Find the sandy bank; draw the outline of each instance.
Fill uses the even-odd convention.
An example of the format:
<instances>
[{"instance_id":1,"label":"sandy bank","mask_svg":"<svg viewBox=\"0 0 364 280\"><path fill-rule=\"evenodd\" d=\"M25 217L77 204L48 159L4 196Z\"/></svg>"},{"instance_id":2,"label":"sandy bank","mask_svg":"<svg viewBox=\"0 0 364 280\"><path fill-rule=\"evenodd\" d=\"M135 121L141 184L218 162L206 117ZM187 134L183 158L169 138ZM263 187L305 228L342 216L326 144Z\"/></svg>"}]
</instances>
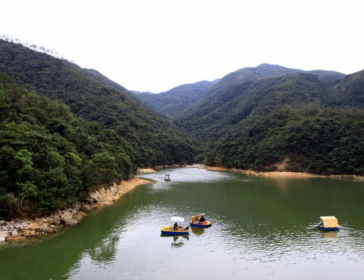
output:
<instances>
[{"instance_id":1,"label":"sandy bank","mask_svg":"<svg viewBox=\"0 0 364 280\"><path fill-rule=\"evenodd\" d=\"M150 168L139 168L137 171L138 174L147 173L155 173L156 171L154 169Z\"/></svg>"},{"instance_id":2,"label":"sandy bank","mask_svg":"<svg viewBox=\"0 0 364 280\"><path fill-rule=\"evenodd\" d=\"M270 177L279 178L279 177L284 178L310 178L314 177L319 178L345 179L350 179L364 181L364 176L352 175L347 174L335 175L322 175L314 174L299 172L279 171L271 172L260 172L249 169L250 170L245 170L233 168L229 169L224 167L208 167L207 170L227 171L239 173L247 175L256 176Z\"/></svg>"},{"instance_id":3,"label":"sandy bank","mask_svg":"<svg viewBox=\"0 0 364 280\"><path fill-rule=\"evenodd\" d=\"M296 178L300 178L321 177L325 177L325 176L306 173L294 172L283 171L269 172L260 172L249 169L250 170L245 170L233 168L229 168L212 166L207 168L209 170L223 171L227 171L239 173L247 175L255 176L274 177Z\"/></svg>"},{"instance_id":4,"label":"sandy bank","mask_svg":"<svg viewBox=\"0 0 364 280\"><path fill-rule=\"evenodd\" d=\"M224 171L229 171L227 168L223 167L207 167L207 170Z\"/></svg>"},{"instance_id":5,"label":"sandy bank","mask_svg":"<svg viewBox=\"0 0 364 280\"><path fill-rule=\"evenodd\" d=\"M321 178L345 179L364 181L364 176L352 175L345 174L333 175L324 175L314 174L302 172L294 172L284 171L285 165L288 160L284 160L281 164L277 164L278 169L282 171L268 172L262 172L256 171L249 169L250 170L245 170L233 168L229 168L218 166L207 166L203 164L182 165L178 166L172 166L156 167L156 169L160 169L172 167L179 167L198 168L205 169L213 171L226 171L239 173L247 175L256 176L260 176L276 178L314 178L312 177ZM152 173L157 172L151 168L143 168L137 171L140 173Z\"/></svg>"},{"instance_id":6,"label":"sandy bank","mask_svg":"<svg viewBox=\"0 0 364 280\"><path fill-rule=\"evenodd\" d=\"M228 170L230 171L240 173L247 175L259 176L270 177L276 177L295 178L304 178L321 177L325 177L327 176L311 174L307 173L295 172L282 171L272 172L259 172L251 170L231 169Z\"/></svg>"},{"instance_id":7,"label":"sandy bank","mask_svg":"<svg viewBox=\"0 0 364 280\"><path fill-rule=\"evenodd\" d=\"M23 221L23 226L18 226L19 221L15 220L4 223L7 224L1 228L0 232L8 232L6 240L21 240L30 237L39 237L58 232L62 228L68 226L76 226L92 209L111 205L124 194L137 187L144 184L150 183L150 181L139 178L134 178L128 181L123 181L119 184L114 184L106 189L102 188L94 192L90 193L88 197L83 201L74 204L63 210L58 210L44 216L28 221Z\"/></svg>"}]
</instances>

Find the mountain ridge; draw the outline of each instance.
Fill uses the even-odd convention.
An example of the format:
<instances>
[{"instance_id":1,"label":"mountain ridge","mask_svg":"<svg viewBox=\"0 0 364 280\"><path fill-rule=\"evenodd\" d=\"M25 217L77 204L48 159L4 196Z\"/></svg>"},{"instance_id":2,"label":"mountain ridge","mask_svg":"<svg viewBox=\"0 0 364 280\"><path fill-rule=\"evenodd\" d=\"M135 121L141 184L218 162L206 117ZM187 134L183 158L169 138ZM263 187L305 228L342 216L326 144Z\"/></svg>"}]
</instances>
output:
<instances>
[{"instance_id":1,"label":"mountain ridge","mask_svg":"<svg viewBox=\"0 0 364 280\"><path fill-rule=\"evenodd\" d=\"M4 72L14 77L18 85L31 84L40 95L57 99L67 104L75 115L90 121L98 122L102 127L113 129L122 137L128 141L133 148L134 152L130 159L138 166L149 166L190 162L193 158L193 141L186 135L172 124L146 108L141 103L134 101L137 97L131 98L127 97L132 94L123 87L109 80L94 70L83 69L77 65L64 60L58 59L46 54L33 51L21 45L0 40L0 73Z\"/></svg>"},{"instance_id":2,"label":"mountain ridge","mask_svg":"<svg viewBox=\"0 0 364 280\"><path fill-rule=\"evenodd\" d=\"M211 82L207 81L201 81L194 83L190 84L186 84L175 87L165 92L162 92L158 94L148 93L136 93L137 95L156 110L169 117L175 119L186 109L193 104L215 84L217 80Z\"/></svg>"}]
</instances>

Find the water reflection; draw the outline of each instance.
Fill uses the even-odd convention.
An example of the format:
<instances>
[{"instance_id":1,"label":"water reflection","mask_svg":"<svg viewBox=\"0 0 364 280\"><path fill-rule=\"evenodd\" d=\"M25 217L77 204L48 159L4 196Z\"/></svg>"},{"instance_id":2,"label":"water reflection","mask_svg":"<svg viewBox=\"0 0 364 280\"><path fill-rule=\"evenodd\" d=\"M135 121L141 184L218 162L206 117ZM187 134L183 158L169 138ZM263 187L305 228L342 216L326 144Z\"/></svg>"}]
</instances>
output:
<instances>
[{"instance_id":1,"label":"water reflection","mask_svg":"<svg viewBox=\"0 0 364 280\"><path fill-rule=\"evenodd\" d=\"M336 239L338 236L338 232L340 231L323 231L322 234L322 238L327 239Z\"/></svg>"},{"instance_id":2,"label":"water reflection","mask_svg":"<svg viewBox=\"0 0 364 280\"><path fill-rule=\"evenodd\" d=\"M204 234L205 229L201 227L196 227L192 226L190 227L192 232L197 236L200 236Z\"/></svg>"},{"instance_id":3,"label":"water reflection","mask_svg":"<svg viewBox=\"0 0 364 280\"><path fill-rule=\"evenodd\" d=\"M169 235L161 234L161 237L165 238L169 238L173 239L173 242L171 244L171 248L178 248L183 246L184 245L184 241L189 240L189 236L187 235L173 236Z\"/></svg>"},{"instance_id":4,"label":"water reflection","mask_svg":"<svg viewBox=\"0 0 364 280\"><path fill-rule=\"evenodd\" d=\"M108 237L102 240L101 241L97 246L88 250L88 253L91 259L96 262L101 263L112 263L115 259L115 257L117 249L117 242L119 241L119 237L117 236L108 236Z\"/></svg>"},{"instance_id":5,"label":"water reflection","mask_svg":"<svg viewBox=\"0 0 364 280\"><path fill-rule=\"evenodd\" d=\"M279 180L247 177L242 175L186 168L165 170L159 174L143 175L155 179L156 183L143 186L129 193L113 206L102 210L86 219L79 225L64 232L57 237L22 246L0 246L1 278L5 280L20 279L98 279L149 279L192 278L202 277L212 279L322 279L323 275L317 274L319 267L325 267L325 278L336 279L360 279L364 273L364 222L359 213L364 212L364 186L349 182L319 179L296 179ZM160 227L170 223L170 216L180 216L188 219L196 213L208 213L209 220L215 224L210 228L190 227L190 236L160 236ZM341 228L339 232L323 232L317 229L315 223L320 215L337 215ZM172 181L167 184L163 179L165 173L171 174ZM196 263L200 263L206 268L202 272Z\"/></svg>"}]
</instances>

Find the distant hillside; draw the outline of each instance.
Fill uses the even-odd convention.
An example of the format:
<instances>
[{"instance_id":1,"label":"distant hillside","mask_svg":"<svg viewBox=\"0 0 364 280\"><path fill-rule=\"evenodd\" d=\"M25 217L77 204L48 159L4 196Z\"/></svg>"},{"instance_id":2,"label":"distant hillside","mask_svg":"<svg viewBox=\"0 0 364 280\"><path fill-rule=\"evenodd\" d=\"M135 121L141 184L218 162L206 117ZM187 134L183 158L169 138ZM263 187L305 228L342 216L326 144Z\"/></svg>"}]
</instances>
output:
<instances>
[{"instance_id":1,"label":"distant hillside","mask_svg":"<svg viewBox=\"0 0 364 280\"><path fill-rule=\"evenodd\" d=\"M174 122L179 126L198 139L203 142L212 142L220 140L228 134L237 132L240 129L271 113L285 104L294 104L311 103L328 104L327 99L333 85L337 84L343 79L325 79L319 77L346 77L338 72L335 76L331 71L312 71L320 76L293 69L289 69L279 66L263 64L255 68L247 68L239 70L226 76L207 92L178 119Z\"/></svg>"},{"instance_id":2,"label":"distant hillside","mask_svg":"<svg viewBox=\"0 0 364 280\"><path fill-rule=\"evenodd\" d=\"M333 98L331 101L331 105L334 106L344 107L345 106L354 106L364 108L364 70L347 76L339 83L333 87L333 93L332 91Z\"/></svg>"},{"instance_id":3,"label":"distant hillside","mask_svg":"<svg viewBox=\"0 0 364 280\"><path fill-rule=\"evenodd\" d=\"M132 100L131 93L107 79L95 71L83 69L76 65L67 61L55 58L46 54L35 52L19 44L10 43L0 40L0 73L6 73L14 77L18 85L28 84L34 86L38 93L47 97L61 100L67 104L75 115L90 121L96 121L104 128L109 128L114 130L121 136L126 139L133 148L134 152L130 155L132 162L139 166L149 166L188 162L192 161L194 150L192 141L172 124L152 113L139 104Z\"/></svg>"},{"instance_id":4,"label":"distant hillside","mask_svg":"<svg viewBox=\"0 0 364 280\"><path fill-rule=\"evenodd\" d=\"M217 85L208 92L196 103L188 114L178 119L175 123L186 130L195 138L208 145L208 149L197 157L200 161L210 165L220 165L229 167L267 171L276 171L279 165L280 170L316 173L323 174L349 174L364 175L364 159L361 151L364 149L364 70L344 77L335 73L320 70L308 72L299 71L294 73L272 77L261 78L239 82L216 90Z\"/></svg>"},{"instance_id":5,"label":"distant hillside","mask_svg":"<svg viewBox=\"0 0 364 280\"><path fill-rule=\"evenodd\" d=\"M277 163L286 163L278 165L281 171L305 172L324 174L349 174L364 175L364 119L364 110L351 108L340 109L324 108L320 106L305 105L299 108L284 107L267 116L260 119L250 127L246 127L234 134L230 135L218 144L208 157L207 163L211 165L220 165L237 168L270 171L277 171Z\"/></svg>"},{"instance_id":6,"label":"distant hillside","mask_svg":"<svg viewBox=\"0 0 364 280\"><path fill-rule=\"evenodd\" d=\"M91 76L93 78L97 81L104 85L112 88L124 94L129 98L133 100L140 105L150 111L159 116L163 118L165 118L165 116L156 110L151 106L145 102L140 98L133 92L126 89L122 86L108 79L108 78L97 71L93 69L85 69Z\"/></svg>"},{"instance_id":7,"label":"distant hillside","mask_svg":"<svg viewBox=\"0 0 364 280\"><path fill-rule=\"evenodd\" d=\"M143 93L135 92L139 97L149 104L156 110L173 119L175 119L186 109L193 104L205 93L215 84L216 84L218 80L212 81L214 82L203 81L192 84L187 84L176 87L166 92L161 93L157 94L147 93Z\"/></svg>"},{"instance_id":8,"label":"distant hillside","mask_svg":"<svg viewBox=\"0 0 364 280\"><path fill-rule=\"evenodd\" d=\"M290 74L302 72L306 73L310 73L322 78L326 80L338 80L343 79L345 75L337 72L321 70L310 71L306 71L295 69L286 68L278 65L262 64L254 68L250 67L241 69L226 75L215 85L197 102L187 110L183 113L186 115L191 112L198 109L201 105L206 103L212 100L222 92L232 86L242 82L256 80L266 78L278 77Z\"/></svg>"}]
</instances>

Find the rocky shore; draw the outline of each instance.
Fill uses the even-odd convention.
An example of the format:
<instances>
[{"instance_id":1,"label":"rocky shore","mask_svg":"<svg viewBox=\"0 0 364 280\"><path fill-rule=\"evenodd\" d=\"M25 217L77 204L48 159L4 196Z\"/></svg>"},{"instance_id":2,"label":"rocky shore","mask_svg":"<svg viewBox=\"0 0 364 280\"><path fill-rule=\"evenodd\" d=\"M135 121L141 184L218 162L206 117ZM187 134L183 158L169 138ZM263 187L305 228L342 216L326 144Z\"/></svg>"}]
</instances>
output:
<instances>
[{"instance_id":1,"label":"rocky shore","mask_svg":"<svg viewBox=\"0 0 364 280\"><path fill-rule=\"evenodd\" d=\"M125 193L140 185L149 183L148 180L138 178L134 178L129 181L123 181L118 185L114 183L113 185L106 189L102 188L94 192L90 193L86 199L80 202L70 205L68 208L54 211L44 216L36 218L28 221L15 219L10 221L0 221L0 241L21 240L30 237L39 237L58 232L62 228L76 225L94 208L112 205L114 201L120 198Z\"/></svg>"}]
</instances>

